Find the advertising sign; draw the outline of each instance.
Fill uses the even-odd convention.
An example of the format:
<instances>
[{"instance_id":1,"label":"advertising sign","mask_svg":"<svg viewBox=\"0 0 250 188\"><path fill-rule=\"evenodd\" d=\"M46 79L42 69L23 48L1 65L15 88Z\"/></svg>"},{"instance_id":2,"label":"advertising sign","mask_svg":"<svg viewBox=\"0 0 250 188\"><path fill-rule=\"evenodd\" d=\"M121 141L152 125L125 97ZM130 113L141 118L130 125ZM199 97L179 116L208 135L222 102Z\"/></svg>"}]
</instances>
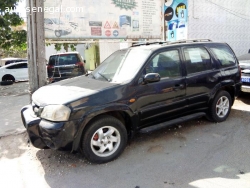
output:
<instances>
[{"instance_id":1,"label":"advertising sign","mask_svg":"<svg viewBox=\"0 0 250 188\"><path fill-rule=\"evenodd\" d=\"M187 39L187 30L188 26L187 17L187 0L165 0L164 7L164 17L167 28L166 35L168 37L166 37L168 41L172 41L184 39Z\"/></svg>"},{"instance_id":2,"label":"advertising sign","mask_svg":"<svg viewBox=\"0 0 250 188\"><path fill-rule=\"evenodd\" d=\"M87 0L71 0L69 4L69 0L57 0L53 1L45 0L44 5L44 15L45 37L48 39L91 39L128 39L153 38L158 39L162 38L161 28L162 24L161 12L162 2L161 0Z\"/></svg>"}]
</instances>

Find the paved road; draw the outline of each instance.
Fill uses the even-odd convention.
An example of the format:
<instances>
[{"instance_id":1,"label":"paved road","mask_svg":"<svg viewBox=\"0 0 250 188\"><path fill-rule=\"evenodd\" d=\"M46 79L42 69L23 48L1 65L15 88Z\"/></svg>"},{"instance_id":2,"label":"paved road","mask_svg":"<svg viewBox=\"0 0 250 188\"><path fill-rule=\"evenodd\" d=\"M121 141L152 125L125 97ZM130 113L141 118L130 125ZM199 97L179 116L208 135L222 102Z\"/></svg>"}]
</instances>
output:
<instances>
[{"instance_id":1,"label":"paved road","mask_svg":"<svg viewBox=\"0 0 250 188\"><path fill-rule=\"evenodd\" d=\"M106 164L99 165L91 164L84 159L80 154L71 154L67 152L48 150L39 150L31 146L27 142L27 137L26 133L0 138L0 176L1 177L0 186L3 187L55 187L104 187L115 188L119 187L128 188L173 188L171 187L182 188L196 187L203 188L234 188L238 187L243 188L250 188L250 164L249 160L250 152L249 148L250 142L250 94L245 94L235 102L233 109L227 121L220 123L212 123L203 118L196 120L187 122L174 127L147 134L138 134L136 138L128 145L121 157L114 161ZM21 96L10 98L13 105L24 102L29 99L26 94ZM11 108L11 102L6 98L1 97L0 107L5 109L6 106L3 107L3 101L8 103ZM14 117L5 112L8 121Z\"/></svg>"}]
</instances>

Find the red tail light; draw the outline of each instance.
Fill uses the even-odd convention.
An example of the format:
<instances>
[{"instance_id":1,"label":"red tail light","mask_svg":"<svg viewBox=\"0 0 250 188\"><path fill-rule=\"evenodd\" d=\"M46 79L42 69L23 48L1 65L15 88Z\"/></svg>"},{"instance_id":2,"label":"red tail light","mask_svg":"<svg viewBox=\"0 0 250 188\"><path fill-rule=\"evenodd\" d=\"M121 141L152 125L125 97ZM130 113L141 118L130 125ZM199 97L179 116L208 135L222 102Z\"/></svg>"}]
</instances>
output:
<instances>
[{"instance_id":1,"label":"red tail light","mask_svg":"<svg viewBox=\"0 0 250 188\"><path fill-rule=\"evenodd\" d=\"M84 65L82 62L78 62L74 65L81 67L85 66Z\"/></svg>"},{"instance_id":2,"label":"red tail light","mask_svg":"<svg viewBox=\"0 0 250 188\"><path fill-rule=\"evenodd\" d=\"M51 69L55 67L53 65L49 65L48 64L47 69Z\"/></svg>"}]
</instances>

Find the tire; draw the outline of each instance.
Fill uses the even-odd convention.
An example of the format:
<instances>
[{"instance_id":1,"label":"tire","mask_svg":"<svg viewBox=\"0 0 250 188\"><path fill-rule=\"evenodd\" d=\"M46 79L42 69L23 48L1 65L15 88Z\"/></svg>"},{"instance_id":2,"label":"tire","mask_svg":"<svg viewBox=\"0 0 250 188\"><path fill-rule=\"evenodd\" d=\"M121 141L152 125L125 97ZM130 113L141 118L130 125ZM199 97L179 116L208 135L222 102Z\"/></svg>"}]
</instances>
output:
<instances>
[{"instance_id":1,"label":"tire","mask_svg":"<svg viewBox=\"0 0 250 188\"><path fill-rule=\"evenodd\" d=\"M125 127L122 122L115 118L111 116L104 115L99 117L93 122L88 126L86 130L84 130L81 143L81 150L86 159L91 162L99 164L109 162L119 157L125 148L127 144L127 131Z\"/></svg>"},{"instance_id":2,"label":"tire","mask_svg":"<svg viewBox=\"0 0 250 188\"><path fill-rule=\"evenodd\" d=\"M8 80L6 81L2 81L1 80L0 85L4 85L2 86L7 85L12 85L13 83L13 81L12 80Z\"/></svg>"},{"instance_id":3,"label":"tire","mask_svg":"<svg viewBox=\"0 0 250 188\"><path fill-rule=\"evenodd\" d=\"M60 30L56 30L55 33L56 38L57 37L61 37L61 31Z\"/></svg>"},{"instance_id":4,"label":"tire","mask_svg":"<svg viewBox=\"0 0 250 188\"><path fill-rule=\"evenodd\" d=\"M214 98L209 110L209 119L215 122L221 122L226 120L230 113L232 104L232 100L230 94L226 91L222 90L224 91L220 91Z\"/></svg>"},{"instance_id":5,"label":"tire","mask_svg":"<svg viewBox=\"0 0 250 188\"><path fill-rule=\"evenodd\" d=\"M15 78L11 75L5 75L4 77L3 75L2 81L6 82L4 81L10 81L15 82Z\"/></svg>"}]
</instances>

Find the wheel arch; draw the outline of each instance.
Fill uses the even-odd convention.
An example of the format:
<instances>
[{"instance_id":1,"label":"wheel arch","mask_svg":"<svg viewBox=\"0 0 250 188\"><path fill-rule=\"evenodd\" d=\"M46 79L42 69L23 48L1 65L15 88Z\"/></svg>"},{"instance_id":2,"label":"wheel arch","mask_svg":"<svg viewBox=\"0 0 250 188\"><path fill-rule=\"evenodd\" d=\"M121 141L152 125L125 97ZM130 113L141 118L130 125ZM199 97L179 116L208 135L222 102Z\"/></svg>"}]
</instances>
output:
<instances>
[{"instance_id":1,"label":"wheel arch","mask_svg":"<svg viewBox=\"0 0 250 188\"><path fill-rule=\"evenodd\" d=\"M232 106L233 105L235 100L236 88L233 81L226 81L228 82L223 82L217 85L216 86L212 92L210 96L209 105L211 104L214 98L219 92L223 90L228 92L230 94L232 102Z\"/></svg>"},{"instance_id":2,"label":"wheel arch","mask_svg":"<svg viewBox=\"0 0 250 188\"><path fill-rule=\"evenodd\" d=\"M73 143L72 151L78 150L79 148L80 141L81 141L84 130L86 130L91 124L94 121L98 118L104 115L112 116L113 117L121 121L124 125L126 129L128 134L128 138L132 138L136 130L137 117L128 106L122 106L118 105L120 106L113 106L112 108L108 108L110 109L105 108L101 110L99 109L93 110L86 116L85 116L79 124L79 128L76 136ZM120 110L115 110L118 109Z\"/></svg>"}]
</instances>

